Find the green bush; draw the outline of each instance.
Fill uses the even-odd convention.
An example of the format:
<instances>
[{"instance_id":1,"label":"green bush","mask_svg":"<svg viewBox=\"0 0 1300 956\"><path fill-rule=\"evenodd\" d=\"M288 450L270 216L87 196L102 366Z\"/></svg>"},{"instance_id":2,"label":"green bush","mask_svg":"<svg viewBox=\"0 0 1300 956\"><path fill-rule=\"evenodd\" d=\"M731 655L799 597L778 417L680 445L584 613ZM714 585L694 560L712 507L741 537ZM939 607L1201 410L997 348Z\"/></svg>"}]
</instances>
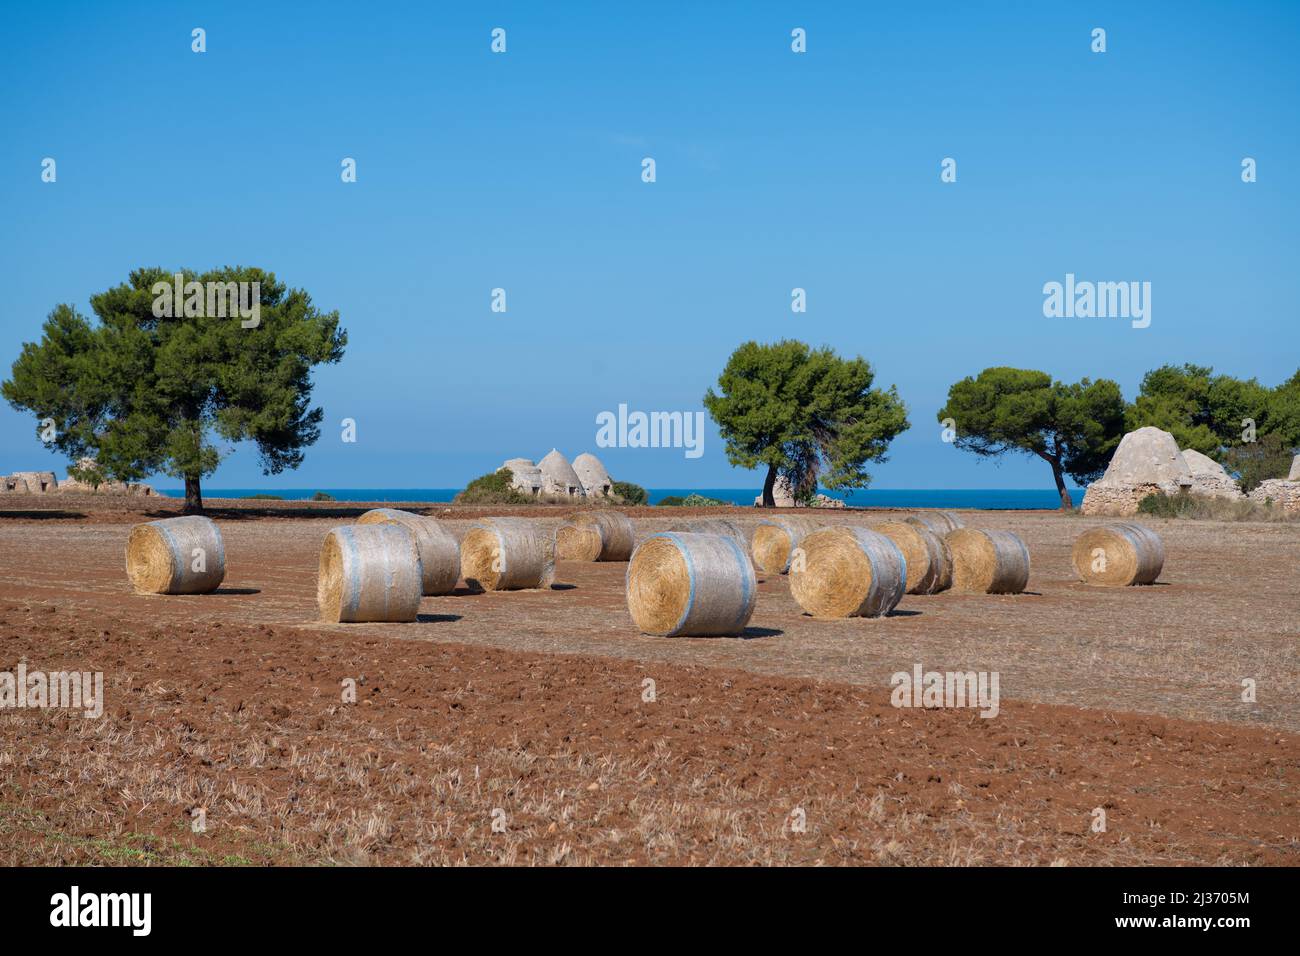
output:
<instances>
[{"instance_id":1,"label":"green bush","mask_svg":"<svg viewBox=\"0 0 1300 956\"><path fill-rule=\"evenodd\" d=\"M692 493L684 497L678 496L667 496L659 501L657 506L707 507L718 506L731 506L730 502L704 496L697 493Z\"/></svg>"},{"instance_id":2,"label":"green bush","mask_svg":"<svg viewBox=\"0 0 1300 956\"><path fill-rule=\"evenodd\" d=\"M1260 436L1257 441L1231 446L1224 455L1222 463L1226 470L1237 475L1238 484L1243 492L1248 493L1256 488L1265 479L1287 478L1295 450L1287 446L1278 433L1268 433Z\"/></svg>"},{"instance_id":3,"label":"green bush","mask_svg":"<svg viewBox=\"0 0 1300 956\"><path fill-rule=\"evenodd\" d=\"M648 502L648 492L642 487L631 482L615 481L611 487L612 493L626 505L642 505Z\"/></svg>"},{"instance_id":4,"label":"green bush","mask_svg":"<svg viewBox=\"0 0 1300 956\"><path fill-rule=\"evenodd\" d=\"M1172 496L1156 493L1148 496L1141 500L1137 509L1138 514L1151 517L1172 518L1189 517L1193 506L1191 496L1182 494Z\"/></svg>"},{"instance_id":5,"label":"green bush","mask_svg":"<svg viewBox=\"0 0 1300 956\"><path fill-rule=\"evenodd\" d=\"M697 493L692 493L684 498L680 504L685 507L720 506L729 506L730 502L704 496Z\"/></svg>"},{"instance_id":6,"label":"green bush","mask_svg":"<svg viewBox=\"0 0 1300 956\"><path fill-rule=\"evenodd\" d=\"M280 501L284 500L282 496L268 493L259 493L251 495L244 496L242 500L263 500Z\"/></svg>"},{"instance_id":7,"label":"green bush","mask_svg":"<svg viewBox=\"0 0 1300 956\"><path fill-rule=\"evenodd\" d=\"M318 491L313 494L311 501L326 502L331 502L336 501L335 497L323 491Z\"/></svg>"},{"instance_id":8,"label":"green bush","mask_svg":"<svg viewBox=\"0 0 1300 956\"><path fill-rule=\"evenodd\" d=\"M463 504L506 505L529 504L536 500L512 487L513 474L507 467L497 471L480 476L469 483L466 488L455 496L454 501Z\"/></svg>"}]
</instances>

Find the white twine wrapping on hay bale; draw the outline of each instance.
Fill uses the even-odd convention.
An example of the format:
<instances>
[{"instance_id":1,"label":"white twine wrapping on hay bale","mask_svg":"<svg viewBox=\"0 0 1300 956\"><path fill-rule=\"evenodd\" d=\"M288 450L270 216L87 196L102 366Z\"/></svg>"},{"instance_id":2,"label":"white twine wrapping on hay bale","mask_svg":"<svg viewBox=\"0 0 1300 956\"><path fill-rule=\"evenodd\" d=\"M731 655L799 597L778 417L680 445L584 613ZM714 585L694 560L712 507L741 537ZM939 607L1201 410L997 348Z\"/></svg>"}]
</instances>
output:
<instances>
[{"instance_id":1,"label":"white twine wrapping on hay bale","mask_svg":"<svg viewBox=\"0 0 1300 956\"><path fill-rule=\"evenodd\" d=\"M545 526L529 518L500 517L482 519L469 530L461 541L461 573L470 589L484 591L550 588L554 581L555 561L555 534Z\"/></svg>"},{"instance_id":2,"label":"white twine wrapping on hay bale","mask_svg":"<svg viewBox=\"0 0 1300 956\"><path fill-rule=\"evenodd\" d=\"M881 523L871 529L890 538L904 554L907 570L906 591L910 594L930 595L946 590L952 586L952 557L945 540L922 522L901 521Z\"/></svg>"},{"instance_id":3,"label":"white twine wrapping on hay bale","mask_svg":"<svg viewBox=\"0 0 1300 956\"><path fill-rule=\"evenodd\" d=\"M662 532L645 539L632 555L625 582L629 610L637 627L644 633L659 636L705 636L742 634L753 612L757 594L757 580L749 557L731 536L688 532Z\"/></svg>"},{"instance_id":4,"label":"white twine wrapping on hay bale","mask_svg":"<svg viewBox=\"0 0 1300 956\"><path fill-rule=\"evenodd\" d=\"M635 547L636 526L630 518L620 512L611 511L579 512L571 516L556 531L557 557L563 560L594 561L628 561Z\"/></svg>"},{"instance_id":5,"label":"white twine wrapping on hay bale","mask_svg":"<svg viewBox=\"0 0 1300 956\"><path fill-rule=\"evenodd\" d=\"M817 617L881 617L893 610L903 596L907 574L906 558L897 545L886 536L865 528L839 525L824 528L805 536L798 546L791 563L790 578L791 593L804 610Z\"/></svg>"},{"instance_id":6,"label":"white twine wrapping on hay bale","mask_svg":"<svg viewBox=\"0 0 1300 956\"><path fill-rule=\"evenodd\" d=\"M770 574L785 574L789 571L791 556L795 549L805 536L823 527L824 523L820 519L788 516L778 516L762 520L754 530L751 540L751 553L755 564L760 570Z\"/></svg>"},{"instance_id":7,"label":"white twine wrapping on hay bale","mask_svg":"<svg viewBox=\"0 0 1300 956\"><path fill-rule=\"evenodd\" d=\"M697 518L679 522L670 527L668 531L698 534L709 534L722 535L734 540L748 558L750 554L750 533L739 523L729 519L715 518Z\"/></svg>"},{"instance_id":8,"label":"white twine wrapping on hay bale","mask_svg":"<svg viewBox=\"0 0 1300 956\"><path fill-rule=\"evenodd\" d=\"M158 520L133 526L126 547L126 570L134 590L140 593L171 594L193 594L214 592L225 578L225 555L222 537L215 523L203 516L185 516Z\"/></svg>"},{"instance_id":9,"label":"white twine wrapping on hay bale","mask_svg":"<svg viewBox=\"0 0 1300 956\"><path fill-rule=\"evenodd\" d=\"M1081 581L1089 585L1118 587L1153 584L1161 573L1165 559L1165 550L1162 541L1155 531L1141 524L1129 522L1111 524L1085 531L1077 538L1072 550L1072 561Z\"/></svg>"},{"instance_id":10,"label":"white twine wrapping on hay bale","mask_svg":"<svg viewBox=\"0 0 1300 956\"><path fill-rule=\"evenodd\" d=\"M383 522L334 528L326 535L320 554L318 580L318 604L322 620L339 623L388 622L411 622L417 620L423 577L419 554L410 531L398 522Z\"/></svg>"},{"instance_id":11,"label":"white twine wrapping on hay bale","mask_svg":"<svg viewBox=\"0 0 1300 956\"><path fill-rule=\"evenodd\" d=\"M358 518L357 525L384 523L400 524L410 532L422 566L422 593L429 596L452 594L460 575L460 561L459 546L454 536L436 519L399 510L383 508L368 511Z\"/></svg>"},{"instance_id":12,"label":"white twine wrapping on hay bale","mask_svg":"<svg viewBox=\"0 0 1300 956\"><path fill-rule=\"evenodd\" d=\"M927 511L908 516L905 521L924 526L937 535L942 539L951 532L964 527L964 523L961 518L951 511Z\"/></svg>"},{"instance_id":13,"label":"white twine wrapping on hay bale","mask_svg":"<svg viewBox=\"0 0 1300 956\"><path fill-rule=\"evenodd\" d=\"M998 530L990 531L966 528L961 528L948 534L945 539L951 553L953 562L953 590L967 593L1016 594L1024 591L1030 573L1030 556L1024 542L1012 532Z\"/></svg>"}]
</instances>

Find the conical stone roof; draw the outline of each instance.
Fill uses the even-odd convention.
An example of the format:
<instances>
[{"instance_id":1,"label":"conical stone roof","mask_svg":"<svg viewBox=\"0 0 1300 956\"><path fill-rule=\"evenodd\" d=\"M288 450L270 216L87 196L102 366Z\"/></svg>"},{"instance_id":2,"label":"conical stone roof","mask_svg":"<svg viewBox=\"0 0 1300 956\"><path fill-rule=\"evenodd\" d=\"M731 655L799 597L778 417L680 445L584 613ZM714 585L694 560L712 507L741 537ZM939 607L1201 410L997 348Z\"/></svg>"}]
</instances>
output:
<instances>
[{"instance_id":1,"label":"conical stone roof","mask_svg":"<svg viewBox=\"0 0 1300 956\"><path fill-rule=\"evenodd\" d=\"M542 474L544 485L543 491L549 494L585 496L581 480L568 461L559 451L553 448L538 464Z\"/></svg>"},{"instance_id":2,"label":"conical stone roof","mask_svg":"<svg viewBox=\"0 0 1300 956\"><path fill-rule=\"evenodd\" d=\"M604 466L598 458L592 454L584 452L576 457L573 462L572 467L580 481L585 493L589 496L602 497L606 495L611 487L613 482Z\"/></svg>"}]
</instances>

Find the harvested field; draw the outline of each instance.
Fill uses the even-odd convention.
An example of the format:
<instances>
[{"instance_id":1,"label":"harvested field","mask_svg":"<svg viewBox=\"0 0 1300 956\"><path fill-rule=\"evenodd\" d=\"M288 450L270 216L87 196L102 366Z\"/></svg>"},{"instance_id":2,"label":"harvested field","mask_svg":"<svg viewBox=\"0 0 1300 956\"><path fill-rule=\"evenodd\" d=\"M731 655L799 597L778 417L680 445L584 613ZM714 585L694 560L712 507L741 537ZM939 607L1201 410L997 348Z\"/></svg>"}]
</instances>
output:
<instances>
[{"instance_id":1,"label":"harvested field","mask_svg":"<svg viewBox=\"0 0 1300 956\"><path fill-rule=\"evenodd\" d=\"M5 637L2 669L103 671L106 715L94 721L56 711L0 710L0 863L228 862L513 863L1300 864L1300 595L1295 585L1300 525L1151 521L1169 555L1157 586L1097 589L1076 582L1069 551L1078 533L1108 520L1043 513L961 512L967 527L1014 530L1034 555L1028 589L1023 595L906 595L890 618L816 622L798 610L784 576L760 574L757 607L743 638L655 638L638 634L625 608L623 563L560 562L553 590L424 597L417 624L329 625L316 621L316 557L326 531L370 506L320 508L208 502L225 540L227 575L217 594L167 597L132 594L121 559L130 524L168 513L169 502L59 501L59 511L10 496L0 517L0 631ZM1002 712L984 720L971 710L913 710L890 707L889 676L919 663L927 670L998 671ZM572 508L470 509L414 505L445 520L458 538L483 514L523 514L558 523ZM690 512L631 508L641 534L666 528ZM907 514L885 511L828 515L830 521L871 525ZM726 509L725 516L752 527L761 515L752 509ZM1108 832L1090 833L1091 810L1107 808ZM340 701L343 680L356 680L357 704ZM1241 702L1244 678L1256 681L1258 702ZM206 831L192 832L194 811L204 811ZM505 832L492 832L493 810L502 810Z\"/></svg>"}]
</instances>

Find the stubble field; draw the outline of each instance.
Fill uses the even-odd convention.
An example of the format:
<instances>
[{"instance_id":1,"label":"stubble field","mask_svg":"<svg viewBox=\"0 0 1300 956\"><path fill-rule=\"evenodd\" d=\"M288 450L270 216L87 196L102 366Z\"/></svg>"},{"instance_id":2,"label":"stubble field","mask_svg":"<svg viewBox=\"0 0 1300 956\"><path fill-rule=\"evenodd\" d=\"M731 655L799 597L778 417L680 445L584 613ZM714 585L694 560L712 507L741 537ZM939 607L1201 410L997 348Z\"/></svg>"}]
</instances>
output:
<instances>
[{"instance_id":1,"label":"stubble field","mask_svg":"<svg viewBox=\"0 0 1300 956\"><path fill-rule=\"evenodd\" d=\"M1300 525L1154 521L1169 554L1158 586L1099 590L1073 582L1068 547L1096 519L1041 513L963 512L967 524L1019 532L1033 555L1028 594L907 596L893 616L878 620L816 621L799 611L782 576L760 574L759 604L744 637L662 639L637 634L625 609L623 564L561 563L554 590L425 597L418 624L330 626L314 621L317 550L327 530L365 509L210 502L226 542L227 578L217 595L160 597L131 594L121 557L128 528L178 503L28 498L0 509L0 669L103 671L105 715L97 720L57 711L0 710L0 863L468 863L1295 864L1300 861L1300 588ZM890 674L923 669L998 672L1001 713L891 707ZM486 510L425 505L459 535ZM681 510L631 509L644 531L663 529ZM893 512L830 515L828 520L870 524L899 517ZM557 523L563 508L515 510ZM358 702L342 702L341 682L356 680ZM727 509L726 516L754 523L754 509ZM1243 680L1254 681L1256 701L1242 701Z\"/></svg>"}]
</instances>

